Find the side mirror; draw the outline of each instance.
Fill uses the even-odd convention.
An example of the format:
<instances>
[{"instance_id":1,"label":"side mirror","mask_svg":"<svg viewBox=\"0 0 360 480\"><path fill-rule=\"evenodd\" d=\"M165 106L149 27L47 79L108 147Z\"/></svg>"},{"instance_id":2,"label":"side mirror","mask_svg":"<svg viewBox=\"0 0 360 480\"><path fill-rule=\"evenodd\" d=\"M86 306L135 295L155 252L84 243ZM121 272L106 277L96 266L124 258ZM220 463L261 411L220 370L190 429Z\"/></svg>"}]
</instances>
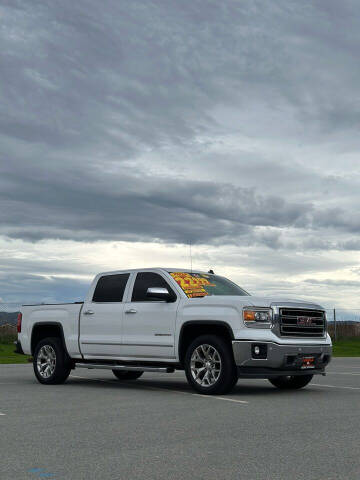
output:
<instances>
[{"instance_id":1,"label":"side mirror","mask_svg":"<svg viewBox=\"0 0 360 480\"><path fill-rule=\"evenodd\" d=\"M163 300L167 302L171 302L173 299L173 297L167 288L155 287L151 287L147 289L146 296L150 298L161 300Z\"/></svg>"}]
</instances>

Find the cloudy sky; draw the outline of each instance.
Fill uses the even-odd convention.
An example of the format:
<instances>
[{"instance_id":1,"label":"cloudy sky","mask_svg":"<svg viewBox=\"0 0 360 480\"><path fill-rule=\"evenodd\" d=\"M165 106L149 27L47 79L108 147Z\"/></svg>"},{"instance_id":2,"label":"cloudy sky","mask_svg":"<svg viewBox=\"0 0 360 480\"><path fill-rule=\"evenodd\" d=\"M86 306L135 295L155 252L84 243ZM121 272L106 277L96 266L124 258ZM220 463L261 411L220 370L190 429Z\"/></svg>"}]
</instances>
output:
<instances>
[{"instance_id":1,"label":"cloudy sky","mask_svg":"<svg viewBox=\"0 0 360 480\"><path fill-rule=\"evenodd\" d=\"M98 271L151 266L189 267L189 242L192 246L194 268L209 269L230 277L252 293L316 299L327 306L360 307L360 132L360 3L356 0L281 1L145 0L70 1L0 0L0 297L3 302L79 300Z\"/></svg>"}]
</instances>

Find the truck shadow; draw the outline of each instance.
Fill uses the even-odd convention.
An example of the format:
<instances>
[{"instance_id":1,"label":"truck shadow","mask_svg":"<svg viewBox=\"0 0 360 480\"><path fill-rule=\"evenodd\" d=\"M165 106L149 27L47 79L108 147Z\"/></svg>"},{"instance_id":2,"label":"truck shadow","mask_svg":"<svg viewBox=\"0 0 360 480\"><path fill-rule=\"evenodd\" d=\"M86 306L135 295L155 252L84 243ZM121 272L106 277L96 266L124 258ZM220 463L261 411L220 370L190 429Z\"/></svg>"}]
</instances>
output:
<instances>
[{"instance_id":1,"label":"truck shadow","mask_svg":"<svg viewBox=\"0 0 360 480\"><path fill-rule=\"evenodd\" d=\"M120 381L109 379L85 377L82 378L70 377L66 384L69 386L78 386L78 385L95 388L102 388L118 390L125 389L135 391L166 391L175 393L192 394L197 394L187 383L186 379L166 379L157 380L149 379L144 379L133 381ZM275 395L289 395L294 394L299 395L305 395L309 393L324 394L320 390L311 388L311 384L306 388L299 390L283 390L275 388L266 380L262 381L257 380L252 385L247 379L246 383L240 379L235 388L228 394L232 397L237 397L240 401L244 395L254 396Z\"/></svg>"},{"instance_id":2,"label":"truck shadow","mask_svg":"<svg viewBox=\"0 0 360 480\"><path fill-rule=\"evenodd\" d=\"M247 381L245 383L240 380L239 381L232 391L224 396L240 397L237 399L241 400L243 395L249 395L254 396L294 394L298 395L300 394L315 393L313 392L322 393L319 390L311 389L311 384L306 388L299 390L283 390L273 387L270 383L265 380L261 383L258 381L252 384ZM140 381L138 379L135 383L128 383L129 388L152 388L160 390L165 390L184 393L193 394L197 393L187 384L186 380L182 381L177 380L173 381L160 381L154 380L150 381L144 380Z\"/></svg>"}]
</instances>

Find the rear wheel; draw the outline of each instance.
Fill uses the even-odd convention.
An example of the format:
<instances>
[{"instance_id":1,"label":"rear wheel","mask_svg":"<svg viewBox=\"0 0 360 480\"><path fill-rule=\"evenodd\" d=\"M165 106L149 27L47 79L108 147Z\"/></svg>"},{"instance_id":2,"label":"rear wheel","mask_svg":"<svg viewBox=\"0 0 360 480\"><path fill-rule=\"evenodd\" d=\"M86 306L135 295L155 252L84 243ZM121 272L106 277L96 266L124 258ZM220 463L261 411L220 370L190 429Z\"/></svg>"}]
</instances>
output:
<instances>
[{"instance_id":1,"label":"rear wheel","mask_svg":"<svg viewBox=\"0 0 360 480\"><path fill-rule=\"evenodd\" d=\"M312 379L314 375L303 375L299 376L282 376L269 379L270 383L276 387L282 389L299 389L305 387Z\"/></svg>"},{"instance_id":2,"label":"rear wheel","mask_svg":"<svg viewBox=\"0 0 360 480\"><path fill-rule=\"evenodd\" d=\"M62 384L68 377L71 370L71 361L64 349L61 340L55 337L50 337L40 341L35 348L33 360L33 366L35 375L38 381L43 384Z\"/></svg>"},{"instance_id":3,"label":"rear wheel","mask_svg":"<svg viewBox=\"0 0 360 480\"><path fill-rule=\"evenodd\" d=\"M189 347L185 356L185 371L189 384L198 392L204 394L223 394L229 392L235 385L237 381L237 374L232 352L230 347L223 338L213 335L202 335L194 340Z\"/></svg>"},{"instance_id":4,"label":"rear wheel","mask_svg":"<svg viewBox=\"0 0 360 480\"><path fill-rule=\"evenodd\" d=\"M112 370L113 374L120 380L135 380L139 378L144 372L142 371L135 371L117 370Z\"/></svg>"}]
</instances>

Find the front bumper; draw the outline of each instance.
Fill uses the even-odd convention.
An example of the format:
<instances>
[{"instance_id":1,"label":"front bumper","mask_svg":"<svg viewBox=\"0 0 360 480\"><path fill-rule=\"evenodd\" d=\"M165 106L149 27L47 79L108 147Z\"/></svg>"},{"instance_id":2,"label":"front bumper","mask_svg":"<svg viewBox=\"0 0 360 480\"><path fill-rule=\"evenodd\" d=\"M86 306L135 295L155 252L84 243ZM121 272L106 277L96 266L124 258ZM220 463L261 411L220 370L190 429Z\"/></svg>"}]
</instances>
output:
<instances>
[{"instance_id":1,"label":"front bumper","mask_svg":"<svg viewBox=\"0 0 360 480\"><path fill-rule=\"evenodd\" d=\"M327 344L301 345L303 344L280 344L275 342L241 340L232 342L234 357L238 372L239 377L258 378L268 378L273 376L290 375L298 375L323 374L326 366L330 362L332 353L332 346ZM307 355L315 358L313 368L302 368L303 360ZM260 355L254 354L254 346L259 346L261 351Z\"/></svg>"}]
</instances>

